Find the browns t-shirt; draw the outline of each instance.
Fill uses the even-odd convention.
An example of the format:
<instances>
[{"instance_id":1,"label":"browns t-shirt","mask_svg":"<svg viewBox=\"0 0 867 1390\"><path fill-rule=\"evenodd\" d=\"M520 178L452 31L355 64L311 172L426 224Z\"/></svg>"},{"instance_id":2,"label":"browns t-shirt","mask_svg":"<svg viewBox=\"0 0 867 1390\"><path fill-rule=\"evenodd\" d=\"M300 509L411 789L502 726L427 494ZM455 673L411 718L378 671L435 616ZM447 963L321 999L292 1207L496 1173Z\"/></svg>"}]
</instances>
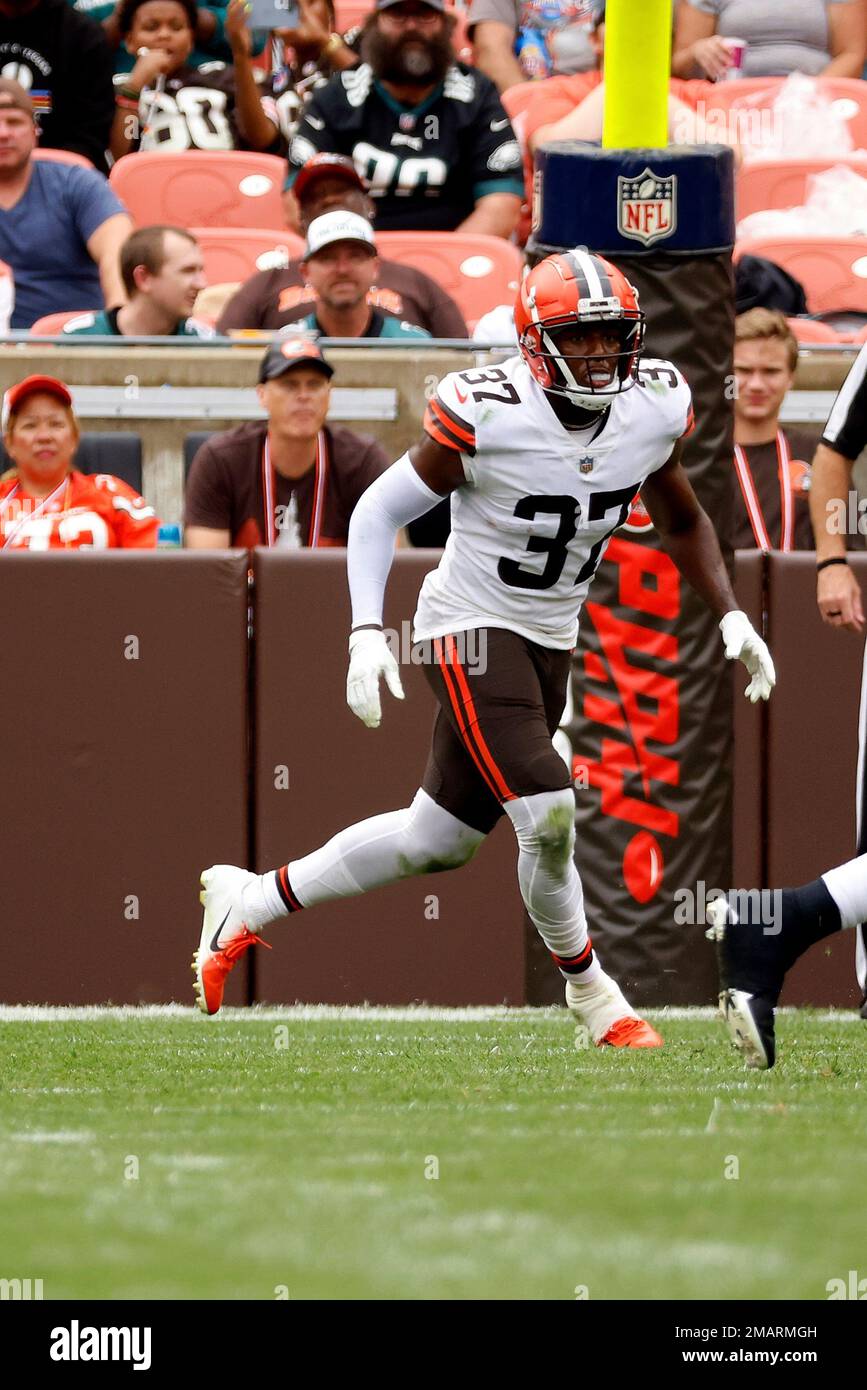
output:
<instances>
[{"instance_id":1,"label":"browns t-shirt","mask_svg":"<svg viewBox=\"0 0 867 1390\"><path fill-rule=\"evenodd\" d=\"M316 292L306 283L301 270L301 261L296 259L283 268L258 272L243 284L225 306L218 320L217 331L223 333L238 329L278 330L315 310ZM451 297L423 272L383 258L380 262L379 284L371 288L367 297L368 304L402 320L418 325L437 338L467 338L468 331L460 311Z\"/></svg>"},{"instance_id":2,"label":"browns t-shirt","mask_svg":"<svg viewBox=\"0 0 867 1390\"><path fill-rule=\"evenodd\" d=\"M750 469L772 549L780 548L782 536L782 509L776 440L742 446ZM790 459L790 476L793 486L794 510L793 549L798 550L813 550L815 546L809 511L809 464L816 444L805 434L787 428L784 432L789 447ZM732 464L733 509L732 544L735 549L756 549L757 543L736 470Z\"/></svg>"},{"instance_id":3,"label":"browns t-shirt","mask_svg":"<svg viewBox=\"0 0 867 1390\"><path fill-rule=\"evenodd\" d=\"M263 482L263 453L268 424L264 420L245 423L235 429L214 435L198 449L190 469L185 496L185 525L230 531L232 545L249 547L266 544L265 501ZM339 426L324 427L328 456L328 470L319 545L345 546L351 514L362 493L392 462L377 441ZM307 545L314 500L316 466L312 465L306 474L294 481L275 471L275 525L294 501L302 544Z\"/></svg>"}]
</instances>

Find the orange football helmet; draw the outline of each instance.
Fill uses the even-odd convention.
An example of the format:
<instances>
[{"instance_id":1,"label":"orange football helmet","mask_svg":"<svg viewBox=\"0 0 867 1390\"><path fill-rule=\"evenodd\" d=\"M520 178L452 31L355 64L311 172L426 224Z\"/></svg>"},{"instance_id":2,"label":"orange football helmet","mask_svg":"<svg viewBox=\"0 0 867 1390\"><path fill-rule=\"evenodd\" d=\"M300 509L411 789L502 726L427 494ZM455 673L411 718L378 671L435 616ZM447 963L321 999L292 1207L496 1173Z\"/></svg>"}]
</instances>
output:
<instances>
[{"instance_id":1,"label":"orange football helmet","mask_svg":"<svg viewBox=\"0 0 867 1390\"><path fill-rule=\"evenodd\" d=\"M639 306L637 290L617 267L602 257L578 248L545 258L528 273L518 293L515 310L515 322L520 350L532 373L543 389L587 410L599 412L607 407L614 396L634 386L644 338L644 315ZM616 334L620 341L619 352L583 356L563 354L558 347L558 338L582 329L590 326ZM584 363L584 380L576 379L577 364ZM609 365L613 357L616 365L612 375Z\"/></svg>"}]
</instances>

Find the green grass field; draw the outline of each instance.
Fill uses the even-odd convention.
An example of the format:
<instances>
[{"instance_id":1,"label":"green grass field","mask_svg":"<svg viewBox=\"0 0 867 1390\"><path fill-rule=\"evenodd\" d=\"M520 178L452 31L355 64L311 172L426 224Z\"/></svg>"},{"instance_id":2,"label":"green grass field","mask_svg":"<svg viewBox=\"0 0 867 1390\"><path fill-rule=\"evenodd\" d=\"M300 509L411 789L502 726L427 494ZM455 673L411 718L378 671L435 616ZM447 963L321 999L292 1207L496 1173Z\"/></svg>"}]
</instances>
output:
<instances>
[{"instance_id":1,"label":"green grass field","mask_svg":"<svg viewBox=\"0 0 867 1390\"><path fill-rule=\"evenodd\" d=\"M211 1021L189 1010L22 1010L0 1009L0 1278L43 1278L45 1298L546 1298L572 1300L584 1285L591 1299L826 1298L825 1283L854 1269L867 1276L865 1101L866 1026L849 1017L783 1012L778 1024L781 1060L770 1074L747 1073L710 1013L651 1014L668 1041L665 1050L643 1054L577 1049L563 1010L232 1010Z\"/></svg>"}]
</instances>

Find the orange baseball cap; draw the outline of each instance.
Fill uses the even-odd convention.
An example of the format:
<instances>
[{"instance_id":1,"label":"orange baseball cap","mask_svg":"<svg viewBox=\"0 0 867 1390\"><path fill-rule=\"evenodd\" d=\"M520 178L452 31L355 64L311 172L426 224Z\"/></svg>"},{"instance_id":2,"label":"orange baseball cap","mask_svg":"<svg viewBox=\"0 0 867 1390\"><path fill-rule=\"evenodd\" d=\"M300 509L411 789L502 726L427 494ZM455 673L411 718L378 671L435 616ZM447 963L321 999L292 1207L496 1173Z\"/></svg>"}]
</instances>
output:
<instances>
[{"instance_id":1,"label":"orange baseball cap","mask_svg":"<svg viewBox=\"0 0 867 1390\"><path fill-rule=\"evenodd\" d=\"M40 392L51 394L61 401L65 406L72 407L73 401L70 389L61 380L45 375L30 375L7 389L3 399L2 418L3 429L5 429L9 416L19 409L24 400L31 395Z\"/></svg>"}]
</instances>

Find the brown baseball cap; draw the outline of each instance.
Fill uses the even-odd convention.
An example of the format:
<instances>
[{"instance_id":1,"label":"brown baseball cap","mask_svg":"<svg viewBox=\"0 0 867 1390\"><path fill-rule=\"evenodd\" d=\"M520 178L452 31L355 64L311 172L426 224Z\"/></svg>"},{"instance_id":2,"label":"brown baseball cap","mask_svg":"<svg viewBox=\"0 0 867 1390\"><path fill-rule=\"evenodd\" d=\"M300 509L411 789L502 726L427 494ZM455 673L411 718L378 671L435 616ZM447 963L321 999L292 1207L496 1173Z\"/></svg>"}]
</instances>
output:
<instances>
[{"instance_id":1,"label":"brown baseball cap","mask_svg":"<svg viewBox=\"0 0 867 1390\"><path fill-rule=\"evenodd\" d=\"M365 182L357 172L351 159L345 156L329 153L320 153L307 160L297 175L292 186L293 193L300 200L317 180L323 177L338 178L361 190L366 191Z\"/></svg>"},{"instance_id":2,"label":"brown baseball cap","mask_svg":"<svg viewBox=\"0 0 867 1390\"><path fill-rule=\"evenodd\" d=\"M28 91L15 80L6 78L0 78L0 106L17 108L29 115L34 118L32 100Z\"/></svg>"},{"instance_id":3,"label":"brown baseball cap","mask_svg":"<svg viewBox=\"0 0 867 1390\"><path fill-rule=\"evenodd\" d=\"M261 362L258 379L260 383L277 378L294 367L304 365L320 370L330 378L334 373L334 368L326 360L316 342L311 339L297 336L285 336L277 339L272 343Z\"/></svg>"}]
</instances>

